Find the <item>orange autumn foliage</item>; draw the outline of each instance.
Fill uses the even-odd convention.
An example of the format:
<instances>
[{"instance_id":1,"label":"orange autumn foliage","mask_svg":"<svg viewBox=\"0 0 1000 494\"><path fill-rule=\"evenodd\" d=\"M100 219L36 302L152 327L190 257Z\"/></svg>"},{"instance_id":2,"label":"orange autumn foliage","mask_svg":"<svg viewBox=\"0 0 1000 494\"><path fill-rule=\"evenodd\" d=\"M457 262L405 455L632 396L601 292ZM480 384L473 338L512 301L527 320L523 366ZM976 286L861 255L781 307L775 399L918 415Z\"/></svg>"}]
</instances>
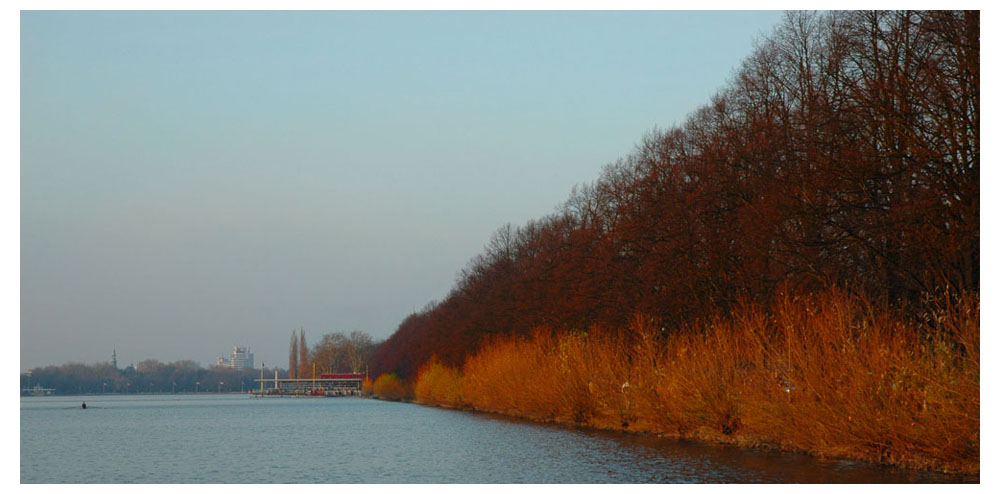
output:
<instances>
[{"instance_id":1,"label":"orange autumn foliage","mask_svg":"<svg viewBox=\"0 0 1000 494\"><path fill-rule=\"evenodd\" d=\"M450 407L460 407L464 402L462 395L461 376L458 370L447 366L443 364L434 357L422 367L419 372L419 378L414 387L414 394L417 402Z\"/></svg>"},{"instance_id":2,"label":"orange autumn foliage","mask_svg":"<svg viewBox=\"0 0 1000 494\"><path fill-rule=\"evenodd\" d=\"M394 374L381 374L375 381L372 387L372 393L378 398L393 401L398 401L402 400L408 396L406 389L402 381Z\"/></svg>"},{"instance_id":3,"label":"orange autumn foliage","mask_svg":"<svg viewBox=\"0 0 1000 494\"><path fill-rule=\"evenodd\" d=\"M969 473L979 472L979 301L977 296L943 297L929 304L937 309L913 318L836 290L825 294L800 298L782 297L768 310L746 303L730 315L667 334L648 318L636 317L624 331L592 330L559 334L537 329L531 337L497 340L467 359L460 371L435 361L423 366L416 383L417 399L424 403L502 413L532 419L725 442L747 446L767 446L825 456L846 457L912 467Z\"/></svg>"}]
</instances>

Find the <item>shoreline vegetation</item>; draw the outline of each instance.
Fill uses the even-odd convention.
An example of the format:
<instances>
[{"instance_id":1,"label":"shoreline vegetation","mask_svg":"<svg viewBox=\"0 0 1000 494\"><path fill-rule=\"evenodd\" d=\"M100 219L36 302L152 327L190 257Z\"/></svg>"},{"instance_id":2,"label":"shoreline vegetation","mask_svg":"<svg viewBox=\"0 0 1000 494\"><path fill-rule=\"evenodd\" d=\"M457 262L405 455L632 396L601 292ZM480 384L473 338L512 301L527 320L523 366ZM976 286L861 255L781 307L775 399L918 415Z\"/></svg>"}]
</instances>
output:
<instances>
[{"instance_id":1,"label":"shoreline vegetation","mask_svg":"<svg viewBox=\"0 0 1000 494\"><path fill-rule=\"evenodd\" d=\"M933 311L914 317L879 307L839 289L824 294L802 298L780 297L769 312L752 305L744 305L725 318L720 317L667 334L650 319L637 316L627 327L615 332L594 327L586 331L556 332L539 327L529 337L496 339L468 358L460 368L449 366L434 358L422 367L409 393L395 375L381 375L368 392L389 400L412 399L420 404L503 414L538 421L808 453L819 457L846 458L902 467L979 475L979 296L940 297Z\"/></svg>"},{"instance_id":2,"label":"shoreline vegetation","mask_svg":"<svg viewBox=\"0 0 1000 494\"><path fill-rule=\"evenodd\" d=\"M411 394L420 403L500 413L530 419L844 457L912 468L976 474L980 471L979 303L980 283L980 27L978 11L907 11L789 12L773 32L759 40L728 82L680 125L648 132L631 153L608 165L594 182L575 187L558 211L520 226L502 225L460 273L450 293L404 319L394 334L372 352L372 375L399 376L382 382L390 396Z\"/></svg>"}]
</instances>

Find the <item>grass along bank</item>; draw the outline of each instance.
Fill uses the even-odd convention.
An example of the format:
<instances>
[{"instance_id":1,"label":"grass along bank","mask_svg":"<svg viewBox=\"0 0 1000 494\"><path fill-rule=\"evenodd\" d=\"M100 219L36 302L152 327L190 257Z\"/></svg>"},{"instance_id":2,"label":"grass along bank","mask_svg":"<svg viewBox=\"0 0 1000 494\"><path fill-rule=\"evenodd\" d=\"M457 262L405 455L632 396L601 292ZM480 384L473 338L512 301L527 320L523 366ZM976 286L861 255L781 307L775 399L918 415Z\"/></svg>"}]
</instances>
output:
<instances>
[{"instance_id":1,"label":"grass along bank","mask_svg":"<svg viewBox=\"0 0 1000 494\"><path fill-rule=\"evenodd\" d=\"M621 332L593 328L586 332L560 333L538 328L530 338L495 340L467 359L461 369L448 367L433 359L421 369L413 390L418 403L481 410L537 420L796 451L827 457L843 457L908 467L978 475L980 458L979 381L979 296L941 297L932 313L904 315L836 290L820 296L781 299L767 310L748 304L723 317L667 334L652 321L638 316Z\"/></svg>"}]
</instances>

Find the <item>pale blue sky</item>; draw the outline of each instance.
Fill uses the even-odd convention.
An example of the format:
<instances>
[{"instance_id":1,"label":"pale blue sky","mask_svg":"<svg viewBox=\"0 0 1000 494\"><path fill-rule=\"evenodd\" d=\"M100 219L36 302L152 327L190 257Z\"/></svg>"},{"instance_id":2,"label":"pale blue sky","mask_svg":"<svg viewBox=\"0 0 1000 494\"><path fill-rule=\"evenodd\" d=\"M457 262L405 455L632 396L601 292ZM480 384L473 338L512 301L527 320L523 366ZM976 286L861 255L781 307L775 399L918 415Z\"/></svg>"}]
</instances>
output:
<instances>
[{"instance_id":1,"label":"pale blue sky","mask_svg":"<svg viewBox=\"0 0 1000 494\"><path fill-rule=\"evenodd\" d=\"M575 184L595 180L604 165L630 152L646 131L679 123L723 85L760 35L768 33L783 15L779 12L25 12L21 14L21 368L74 361L104 362L117 347L120 362L189 359L209 363L238 343L253 346L258 363L286 365L290 331L304 326L310 344L329 331L365 330L378 339L388 337L406 314L448 294L457 273L503 223L521 224L554 211Z\"/></svg>"}]
</instances>

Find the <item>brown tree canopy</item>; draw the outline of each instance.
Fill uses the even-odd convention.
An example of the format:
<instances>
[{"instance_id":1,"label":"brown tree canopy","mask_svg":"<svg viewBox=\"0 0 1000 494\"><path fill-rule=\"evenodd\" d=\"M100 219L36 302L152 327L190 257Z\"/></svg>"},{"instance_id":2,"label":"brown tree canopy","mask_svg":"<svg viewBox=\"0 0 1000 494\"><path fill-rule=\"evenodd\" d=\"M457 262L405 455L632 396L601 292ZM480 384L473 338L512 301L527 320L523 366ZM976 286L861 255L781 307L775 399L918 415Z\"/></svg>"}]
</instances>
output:
<instances>
[{"instance_id":1,"label":"brown tree canopy","mask_svg":"<svg viewBox=\"0 0 1000 494\"><path fill-rule=\"evenodd\" d=\"M371 352L375 345L373 339L366 333L359 331L353 331L348 334L340 332L329 333L322 336L321 340L314 346L311 352L312 357L311 362L316 364L317 373L364 373Z\"/></svg>"},{"instance_id":2,"label":"brown tree canopy","mask_svg":"<svg viewBox=\"0 0 1000 494\"><path fill-rule=\"evenodd\" d=\"M766 301L779 291L812 292L839 285L891 304L918 304L927 292L979 292L979 69L979 12L872 11L868 12L790 13L771 35L761 40L726 87L677 128L651 131L632 154L607 166L598 181L574 189L561 212L519 227L504 225L491 237L483 253L471 260L446 298L406 318L374 356L379 371L409 376L433 355L454 366L495 335L525 334L535 327L586 329L592 325L621 328L633 313L653 316L667 329L726 310L739 300Z\"/></svg>"}]
</instances>

